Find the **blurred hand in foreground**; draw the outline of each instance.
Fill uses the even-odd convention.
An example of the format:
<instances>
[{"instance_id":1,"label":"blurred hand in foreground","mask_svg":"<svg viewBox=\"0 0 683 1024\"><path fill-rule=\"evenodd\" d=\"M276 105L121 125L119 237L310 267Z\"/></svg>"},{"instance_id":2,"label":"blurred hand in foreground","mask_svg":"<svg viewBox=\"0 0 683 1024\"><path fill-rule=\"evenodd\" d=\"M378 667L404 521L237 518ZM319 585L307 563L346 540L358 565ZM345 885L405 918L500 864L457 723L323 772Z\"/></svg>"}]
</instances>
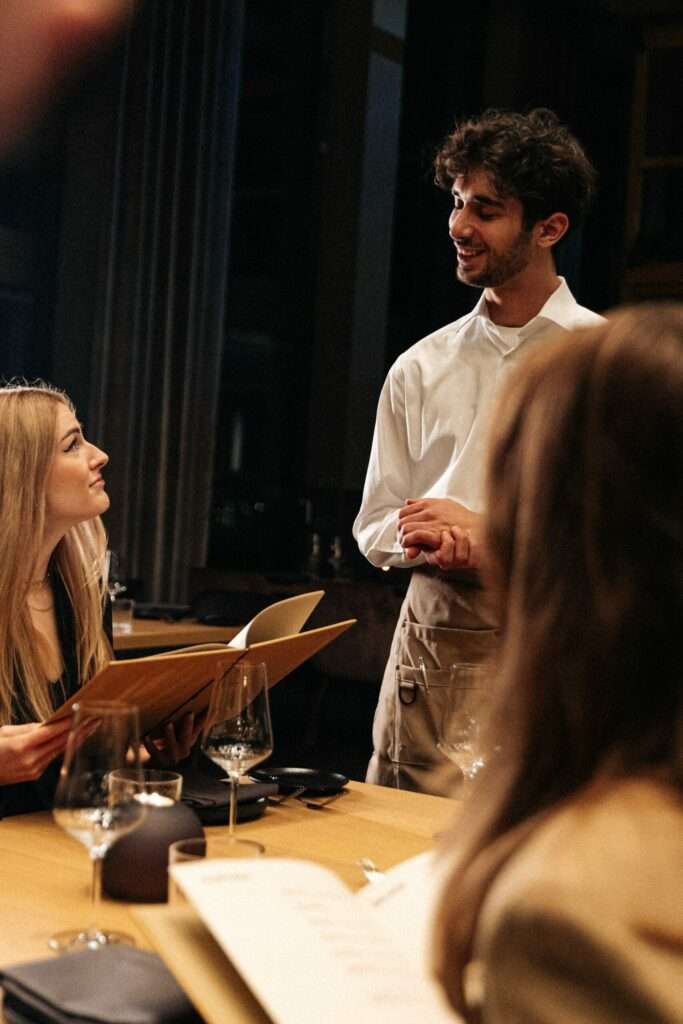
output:
<instances>
[{"instance_id":1,"label":"blurred hand in foreground","mask_svg":"<svg viewBox=\"0 0 683 1024\"><path fill-rule=\"evenodd\" d=\"M0 0L0 154L24 132L53 96L57 86L76 69L83 58L122 24L135 5L137 0Z\"/></svg>"}]
</instances>

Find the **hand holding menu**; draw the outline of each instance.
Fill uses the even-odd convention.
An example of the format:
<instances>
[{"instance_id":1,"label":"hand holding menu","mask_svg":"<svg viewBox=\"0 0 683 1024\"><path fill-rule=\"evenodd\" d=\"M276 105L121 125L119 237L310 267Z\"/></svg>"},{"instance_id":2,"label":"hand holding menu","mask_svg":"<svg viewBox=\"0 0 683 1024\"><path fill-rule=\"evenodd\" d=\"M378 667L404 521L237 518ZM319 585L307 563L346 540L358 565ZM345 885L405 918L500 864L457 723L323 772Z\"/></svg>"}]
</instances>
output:
<instances>
[{"instance_id":1,"label":"hand holding menu","mask_svg":"<svg viewBox=\"0 0 683 1024\"><path fill-rule=\"evenodd\" d=\"M447 1004L442 993L428 972L428 952L432 911L440 889L440 875L431 852L406 861L353 896L335 874L314 863L283 859L215 860L176 865L171 869L174 877L229 960L274 1024L371 1024L391 1018L392 1024L412 1024L423 1019L433 1024L453 1024L460 1019ZM166 940L158 947L171 969L175 968L173 944ZM141 911L140 918L154 941L154 930ZM186 969L188 949L182 957Z\"/></svg>"},{"instance_id":2,"label":"hand holding menu","mask_svg":"<svg viewBox=\"0 0 683 1024\"><path fill-rule=\"evenodd\" d=\"M72 697L57 709L49 721L57 721L70 713L72 704L82 700L115 700L124 701L139 708L142 735L159 730L169 721L177 720L188 712L200 713L208 706L212 684L243 658L264 662L267 667L269 686L274 685L356 622L348 620L301 633L301 628L324 594L323 590L287 598L264 609L228 644L201 644L178 651L135 659L112 661Z\"/></svg>"}]
</instances>

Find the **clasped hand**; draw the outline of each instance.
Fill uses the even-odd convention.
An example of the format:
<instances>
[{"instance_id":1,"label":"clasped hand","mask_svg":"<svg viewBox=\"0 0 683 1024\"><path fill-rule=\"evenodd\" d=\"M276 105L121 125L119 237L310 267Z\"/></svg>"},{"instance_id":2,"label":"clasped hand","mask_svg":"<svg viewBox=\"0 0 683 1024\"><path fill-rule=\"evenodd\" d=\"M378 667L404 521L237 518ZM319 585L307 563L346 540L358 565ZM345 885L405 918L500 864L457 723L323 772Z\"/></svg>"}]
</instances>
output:
<instances>
[{"instance_id":1,"label":"clasped hand","mask_svg":"<svg viewBox=\"0 0 683 1024\"><path fill-rule=\"evenodd\" d=\"M398 511L398 537L407 559L413 559L423 554L426 562L443 570L460 569L478 569L481 565L482 548L481 537L481 516L450 498L423 498L419 499L407 499L405 505Z\"/></svg>"}]
</instances>

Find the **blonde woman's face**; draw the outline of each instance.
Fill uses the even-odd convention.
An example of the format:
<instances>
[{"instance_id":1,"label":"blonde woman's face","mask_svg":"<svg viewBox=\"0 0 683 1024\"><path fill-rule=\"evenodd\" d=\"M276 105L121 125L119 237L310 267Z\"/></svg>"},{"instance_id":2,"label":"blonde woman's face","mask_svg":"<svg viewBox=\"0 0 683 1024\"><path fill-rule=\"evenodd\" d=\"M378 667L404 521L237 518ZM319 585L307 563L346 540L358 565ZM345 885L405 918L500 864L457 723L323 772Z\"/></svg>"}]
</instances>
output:
<instances>
[{"instance_id":1,"label":"blonde woman's face","mask_svg":"<svg viewBox=\"0 0 683 1024\"><path fill-rule=\"evenodd\" d=\"M46 484L46 529L67 529L81 522L94 518L107 510L110 504L101 471L108 461L108 455L85 440L80 424L68 407L59 401L56 423L54 453Z\"/></svg>"}]
</instances>

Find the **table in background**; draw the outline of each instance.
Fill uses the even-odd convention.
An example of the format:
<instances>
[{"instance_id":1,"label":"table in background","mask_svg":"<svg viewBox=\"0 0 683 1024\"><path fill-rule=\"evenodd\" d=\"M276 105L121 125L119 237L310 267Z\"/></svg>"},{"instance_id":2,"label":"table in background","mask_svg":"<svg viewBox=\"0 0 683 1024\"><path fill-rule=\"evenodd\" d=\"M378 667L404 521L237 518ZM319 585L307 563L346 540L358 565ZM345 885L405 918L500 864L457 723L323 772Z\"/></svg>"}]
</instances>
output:
<instances>
[{"instance_id":1,"label":"table in background","mask_svg":"<svg viewBox=\"0 0 683 1024\"><path fill-rule=\"evenodd\" d=\"M318 578L288 582L281 578L269 578L259 574L211 568L191 568L189 586L190 600L196 600L202 592L223 592L232 596L238 609L240 595L259 595L268 603L301 593L317 590L325 590L325 595L307 623L306 629L355 618L358 624L332 644L324 648L311 659L311 664L329 679L364 682L378 685L382 677L395 626L411 573L401 569L392 569L387 573L375 571L373 578L356 579Z\"/></svg>"},{"instance_id":2,"label":"table in background","mask_svg":"<svg viewBox=\"0 0 683 1024\"><path fill-rule=\"evenodd\" d=\"M141 651L146 652L167 648L188 646L203 643L227 643L239 632L240 626L215 626L205 625L190 619L183 619L172 622L148 619L134 619L131 633L118 633L113 636L115 652Z\"/></svg>"}]
</instances>

